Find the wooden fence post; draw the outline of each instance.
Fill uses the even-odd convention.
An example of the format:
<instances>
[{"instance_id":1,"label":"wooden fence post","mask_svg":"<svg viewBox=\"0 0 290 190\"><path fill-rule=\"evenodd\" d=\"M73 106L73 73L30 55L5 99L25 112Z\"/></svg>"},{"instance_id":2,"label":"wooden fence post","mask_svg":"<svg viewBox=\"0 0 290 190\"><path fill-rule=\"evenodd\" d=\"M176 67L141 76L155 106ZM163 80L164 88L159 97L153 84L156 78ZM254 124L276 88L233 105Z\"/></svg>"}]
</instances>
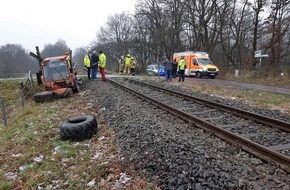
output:
<instances>
[{"instance_id":1,"label":"wooden fence post","mask_svg":"<svg viewBox=\"0 0 290 190\"><path fill-rule=\"evenodd\" d=\"M6 116L5 107L4 97L0 96L1 100L2 99L1 103L2 101L2 110L3 114L4 126L8 125L7 124L7 120Z\"/></svg>"}]
</instances>

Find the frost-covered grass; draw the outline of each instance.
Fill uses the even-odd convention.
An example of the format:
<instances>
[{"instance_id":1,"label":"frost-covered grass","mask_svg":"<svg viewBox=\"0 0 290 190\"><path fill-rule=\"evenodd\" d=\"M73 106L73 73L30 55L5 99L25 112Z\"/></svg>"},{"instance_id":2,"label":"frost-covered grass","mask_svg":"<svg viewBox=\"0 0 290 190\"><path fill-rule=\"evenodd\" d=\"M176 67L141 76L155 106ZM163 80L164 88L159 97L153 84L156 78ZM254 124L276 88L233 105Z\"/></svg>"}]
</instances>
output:
<instances>
[{"instance_id":1,"label":"frost-covered grass","mask_svg":"<svg viewBox=\"0 0 290 190\"><path fill-rule=\"evenodd\" d=\"M11 189L110 189L117 184L121 187L119 180L122 170L117 155L119 150L114 142L114 132L106 127L105 122L99 119L98 133L89 140L78 142L64 141L60 139L59 131L59 127L64 120L72 117L97 114L97 101L90 103L88 98L83 96L85 89L69 98L55 100L51 102L40 103L36 103L31 99L31 95L25 99L25 105L23 108L19 99L18 81L14 80L8 81L0 81L1 96L4 96L7 105L7 121L8 125L4 126L2 120L0 120L0 189L6 190ZM154 189L152 185L143 180L132 182L128 189ZM38 90L43 90L40 86Z\"/></svg>"},{"instance_id":2,"label":"frost-covered grass","mask_svg":"<svg viewBox=\"0 0 290 190\"><path fill-rule=\"evenodd\" d=\"M27 99L24 107L15 106L14 109L9 111L8 125L0 127L0 145L1 158L0 181L0 189L11 189L19 186L25 189L36 189L41 187L46 188L68 188L83 189L92 179L99 179L105 173L100 161L91 159L94 151L94 144L89 140L79 142L61 141L59 134L59 126L65 119L79 115L87 115L92 114L92 110L86 109L81 110L78 108L85 108L85 102L77 95L68 99L58 100L39 104ZM13 106L13 103L17 105L17 101L13 101L17 96L17 92L12 88L8 88L1 92L7 97L9 97L7 106ZM7 86L15 86L11 84Z\"/></svg>"}]
</instances>

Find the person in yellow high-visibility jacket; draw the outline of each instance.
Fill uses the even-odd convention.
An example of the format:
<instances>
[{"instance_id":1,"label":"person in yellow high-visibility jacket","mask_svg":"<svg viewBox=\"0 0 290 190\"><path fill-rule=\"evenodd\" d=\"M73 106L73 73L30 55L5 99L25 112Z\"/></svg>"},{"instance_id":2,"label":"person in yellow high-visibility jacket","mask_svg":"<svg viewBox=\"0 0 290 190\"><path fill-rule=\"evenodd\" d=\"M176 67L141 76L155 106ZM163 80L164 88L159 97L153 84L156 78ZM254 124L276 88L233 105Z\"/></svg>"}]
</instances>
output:
<instances>
[{"instance_id":1,"label":"person in yellow high-visibility jacket","mask_svg":"<svg viewBox=\"0 0 290 190\"><path fill-rule=\"evenodd\" d=\"M87 76L90 81L91 79L90 75L91 65L91 61L89 55L90 54L86 54L84 58L84 64L87 69Z\"/></svg>"},{"instance_id":2,"label":"person in yellow high-visibility jacket","mask_svg":"<svg viewBox=\"0 0 290 190\"><path fill-rule=\"evenodd\" d=\"M131 61L131 57L130 54L127 54L126 58L125 56L125 65L124 72L122 73L130 75L131 63L132 59Z\"/></svg>"},{"instance_id":3,"label":"person in yellow high-visibility jacket","mask_svg":"<svg viewBox=\"0 0 290 190\"><path fill-rule=\"evenodd\" d=\"M182 82L184 82L185 75L186 63L186 62L183 56L182 56L179 61L178 64L179 81L180 83L182 79Z\"/></svg>"},{"instance_id":4,"label":"person in yellow high-visibility jacket","mask_svg":"<svg viewBox=\"0 0 290 190\"><path fill-rule=\"evenodd\" d=\"M101 51L99 51L99 60L98 64L100 72L102 76L102 81L106 81L105 75L106 59L106 55Z\"/></svg>"}]
</instances>

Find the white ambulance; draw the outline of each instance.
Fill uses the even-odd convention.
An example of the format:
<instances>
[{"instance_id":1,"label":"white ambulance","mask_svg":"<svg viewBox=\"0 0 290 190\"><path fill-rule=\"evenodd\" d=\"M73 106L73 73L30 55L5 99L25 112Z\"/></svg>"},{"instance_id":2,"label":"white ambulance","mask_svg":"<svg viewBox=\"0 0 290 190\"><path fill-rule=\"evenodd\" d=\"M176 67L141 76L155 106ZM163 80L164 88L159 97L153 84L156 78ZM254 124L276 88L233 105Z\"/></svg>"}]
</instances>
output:
<instances>
[{"instance_id":1,"label":"white ambulance","mask_svg":"<svg viewBox=\"0 0 290 190\"><path fill-rule=\"evenodd\" d=\"M208 76L212 78L215 78L218 74L219 69L215 66L209 57L208 53L204 52L193 51L189 51L185 52L173 53L173 60L174 60L178 63L181 57L185 57L184 58L186 62L185 76L195 76L196 78L200 78L203 76Z\"/></svg>"}]
</instances>

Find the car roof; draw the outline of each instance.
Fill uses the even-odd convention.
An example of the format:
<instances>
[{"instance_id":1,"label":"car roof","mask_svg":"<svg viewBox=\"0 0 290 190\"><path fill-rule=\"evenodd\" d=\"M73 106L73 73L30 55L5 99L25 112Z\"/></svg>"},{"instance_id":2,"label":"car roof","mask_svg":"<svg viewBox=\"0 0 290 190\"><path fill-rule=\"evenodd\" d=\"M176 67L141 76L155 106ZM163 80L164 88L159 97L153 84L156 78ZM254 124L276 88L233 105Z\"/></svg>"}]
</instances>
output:
<instances>
[{"instance_id":1,"label":"car roof","mask_svg":"<svg viewBox=\"0 0 290 190\"><path fill-rule=\"evenodd\" d=\"M156 64L150 64L149 66L148 64L148 68L150 66L154 66L155 67L159 65ZM163 67L161 64L158 66Z\"/></svg>"}]
</instances>

